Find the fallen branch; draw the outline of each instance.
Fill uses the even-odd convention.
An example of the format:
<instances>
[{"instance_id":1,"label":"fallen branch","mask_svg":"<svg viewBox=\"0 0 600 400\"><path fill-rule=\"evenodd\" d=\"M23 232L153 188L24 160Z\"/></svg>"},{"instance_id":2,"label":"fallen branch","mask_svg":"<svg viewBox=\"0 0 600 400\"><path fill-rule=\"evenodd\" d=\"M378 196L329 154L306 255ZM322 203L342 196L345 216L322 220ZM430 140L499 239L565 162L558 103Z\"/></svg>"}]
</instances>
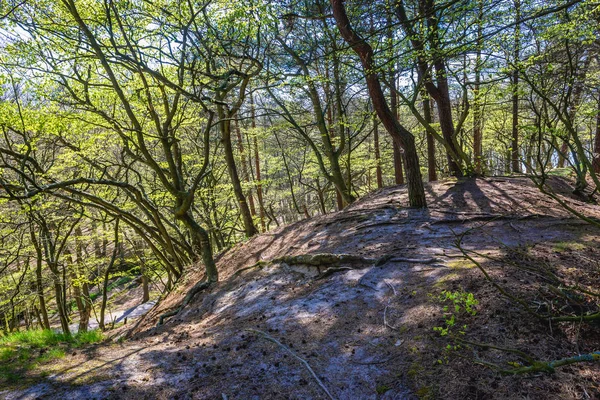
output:
<instances>
[{"instance_id":1,"label":"fallen branch","mask_svg":"<svg viewBox=\"0 0 600 400\"><path fill-rule=\"evenodd\" d=\"M582 362L600 362L600 351L598 351L587 354L564 358L551 361L537 361L527 354L519 350L501 347L488 344L472 342L457 338L456 339L458 342L478 347L497 350L512 353L527 361L530 365L517 367L509 369L503 368L499 365L482 360L477 357L477 362L481 364L497 370L502 374L513 375L542 372L554 373L556 368Z\"/></svg>"},{"instance_id":2,"label":"fallen branch","mask_svg":"<svg viewBox=\"0 0 600 400\"><path fill-rule=\"evenodd\" d=\"M257 334L261 336L265 339L270 341L278 345L295 358L304 364L304 365L322 389L328 396L330 399L334 400L334 398L329 391L310 366L307 361L299 356L288 347L276 339L265 332L260 330L252 329L246 329L246 331L251 332Z\"/></svg>"}]
</instances>

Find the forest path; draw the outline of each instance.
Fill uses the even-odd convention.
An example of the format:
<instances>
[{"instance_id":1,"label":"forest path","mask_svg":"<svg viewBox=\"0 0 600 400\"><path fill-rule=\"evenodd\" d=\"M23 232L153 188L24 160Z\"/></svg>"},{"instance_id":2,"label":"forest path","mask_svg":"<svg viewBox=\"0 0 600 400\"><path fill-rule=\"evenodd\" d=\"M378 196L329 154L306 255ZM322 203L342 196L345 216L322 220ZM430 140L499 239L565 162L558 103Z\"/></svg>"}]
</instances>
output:
<instances>
[{"instance_id":1,"label":"forest path","mask_svg":"<svg viewBox=\"0 0 600 400\"><path fill-rule=\"evenodd\" d=\"M114 323L115 325L125 321L126 320L130 322L144 315L152 309L156 305L157 301L155 300L150 300L148 302L126 308L117 308L116 310L108 309L106 315L106 324L109 326ZM88 324L88 330L98 329L99 325L98 321L92 317ZM71 332L73 333L78 332L79 326L78 320L69 326Z\"/></svg>"},{"instance_id":2,"label":"forest path","mask_svg":"<svg viewBox=\"0 0 600 400\"><path fill-rule=\"evenodd\" d=\"M185 310L161 327L154 327L158 316L178 303L187 290L202 276L199 270L142 320L134 337L129 341L91 346L29 373L22 385L0 393L6 399L56 398L61 399L142 398L175 399L315 399L328 398L323 386L337 399L412 399L436 390L448 398L507 398L522 390L523 396L535 399L569 398L567 391L586 377L598 377L598 369L556 374L560 379L540 378L532 385L515 378L498 386L496 375L464 358L447 365L443 362L445 341L432 329L444 322L443 304L436 300L441 290L460 290L473 293L480 302L477 316L469 319L469 334L479 340L507 340L528 343L528 350L544 359L558 357L573 344L560 337L535 336L537 342L529 342L537 326L531 324L483 281L481 274L456 248L457 236L466 232L463 247L494 258L511 257L516 249L527 248L535 259L585 266L585 259L595 259L600 239L598 230L570 216L544 196L525 178L494 178L443 182L427 185L429 208L425 210L403 208L407 201L405 187L388 187L356 202L341 212L315 217L254 238L225 253L218 262L223 280L208 292L200 295ZM279 257L321 253L346 253L374 259L384 256L393 258L382 264L339 265L348 268L323 279L314 279L319 272L312 267L275 263L234 275L237 270ZM522 293L534 290L535 276L509 272L502 268L494 269L494 276ZM566 197L572 206L600 218L600 208ZM581 242L584 247L565 258L554 249ZM306 361L321 382L299 361L290 352ZM564 182L556 179L553 186L566 194ZM278 340L285 348L267 339L260 331Z\"/></svg>"}]
</instances>

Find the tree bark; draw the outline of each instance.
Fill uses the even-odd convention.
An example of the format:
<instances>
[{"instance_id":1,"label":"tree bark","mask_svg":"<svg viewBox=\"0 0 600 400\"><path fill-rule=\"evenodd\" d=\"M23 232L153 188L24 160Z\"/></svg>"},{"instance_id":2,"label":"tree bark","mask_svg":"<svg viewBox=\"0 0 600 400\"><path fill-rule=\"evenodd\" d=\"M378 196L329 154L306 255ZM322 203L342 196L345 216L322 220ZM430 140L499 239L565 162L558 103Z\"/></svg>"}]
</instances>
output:
<instances>
[{"instance_id":1,"label":"tree bark","mask_svg":"<svg viewBox=\"0 0 600 400\"><path fill-rule=\"evenodd\" d=\"M419 77L428 93L436 101L440 127L445 144L448 164L450 174L458 177L463 176L462 166L466 162L467 168L470 161L464 154L456 141L456 134L452 116L452 105L449 90L446 66L439 47L439 39L438 35L439 21L436 15L435 0L419 0L419 18L409 19L406 13L403 2L399 0L395 0L396 13L406 35L409 39L416 54L417 67L419 72ZM427 32L426 39L421 38L421 34L415 28L415 24L422 19L426 21ZM435 85L432 79L432 70L435 70ZM428 51L433 61L428 61L426 57ZM427 40L428 46L424 45Z\"/></svg>"},{"instance_id":2,"label":"tree bark","mask_svg":"<svg viewBox=\"0 0 600 400\"><path fill-rule=\"evenodd\" d=\"M99 321L98 321L100 329L103 331L106 329L105 324L105 314L108 298L108 283L110 275L115 263L119 247L119 224L120 220L116 219L115 223L114 232L114 246L110 261L105 270L103 280L102 297L100 311Z\"/></svg>"},{"instance_id":3,"label":"tree bark","mask_svg":"<svg viewBox=\"0 0 600 400\"><path fill-rule=\"evenodd\" d=\"M42 271L43 257L42 250L36 236L32 225L30 232L32 243L34 247L36 254L36 289L40 307L41 320L40 321L43 329L50 329L50 325L47 312L42 275Z\"/></svg>"},{"instance_id":4,"label":"tree bark","mask_svg":"<svg viewBox=\"0 0 600 400\"><path fill-rule=\"evenodd\" d=\"M404 184L403 161L402 149L394 140L393 147L394 175L396 184ZM389 80L390 78L390 106L396 119L399 120L398 100L395 69L396 63L392 61L391 66ZM388 31L388 37L391 43L393 36L391 28ZM389 26L392 26L391 22L388 17Z\"/></svg>"},{"instance_id":5,"label":"tree bark","mask_svg":"<svg viewBox=\"0 0 600 400\"><path fill-rule=\"evenodd\" d=\"M373 117L373 122L374 144L374 152L376 163L376 172L377 188L380 189L383 187L383 179L381 166L379 141L378 122L377 116L374 112Z\"/></svg>"},{"instance_id":6,"label":"tree bark","mask_svg":"<svg viewBox=\"0 0 600 400\"><path fill-rule=\"evenodd\" d=\"M253 138L254 150L255 172L255 180L257 193L257 197L259 204L259 213L262 232L266 232L265 217L265 210L264 203L262 186L261 181L261 170L257 135L255 131L256 127L256 116L254 98L252 93L250 93L251 121L251 126L254 132Z\"/></svg>"},{"instance_id":7,"label":"tree bark","mask_svg":"<svg viewBox=\"0 0 600 400\"><path fill-rule=\"evenodd\" d=\"M479 0L477 28L477 45L475 67L475 73L473 93L474 100L473 103L473 156L475 175L482 175L483 171L482 164L483 117L482 114L482 105L480 89L482 62L481 51L482 53L483 15L483 1Z\"/></svg>"},{"instance_id":8,"label":"tree bark","mask_svg":"<svg viewBox=\"0 0 600 400\"><path fill-rule=\"evenodd\" d=\"M593 157L593 166L595 174L600 174L600 91L598 95L596 122L596 126L594 142Z\"/></svg>"},{"instance_id":9,"label":"tree bark","mask_svg":"<svg viewBox=\"0 0 600 400\"><path fill-rule=\"evenodd\" d=\"M246 155L244 149L242 134L240 129L239 124L237 119L234 120L234 125L237 137L238 151L240 155L242 168L242 176L246 183L250 184L250 175L248 171L248 167ZM247 192L247 197L250 210L252 217L256 216L256 211L251 189Z\"/></svg>"},{"instance_id":10,"label":"tree bark","mask_svg":"<svg viewBox=\"0 0 600 400\"><path fill-rule=\"evenodd\" d=\"M435 148L435 143L433 135L427 131L426 136L427 143L428 167L428 181L431 182L437 181L436 159ZM423 107L424 118L427 124L433 124L433 115L431 111L432 107L432 100L429 98L425 98L422 103Z\"/></svg>"},{"instance_id":11,"label":"tree bark","mask_svg":"<svg viewBox=\"0 0 600 400\"><path fill-rule=\"evenodd\" d=\"M519 88L519 68L518 64L520 57L520 23L517 23L515 27L514 38L514 61L515 65L512 76L512 126L511 149L511 157L512 173L521 173L519 155ZM521 18L521 13L520 0L514 0L516 19L519 22Z\"/></svg>"},{"instance_id":12,"label":"tree bark","mask_svg":"<svg viewBox=\"0 0 600 400\"><path fill-rule=\"evenodd\" d=\"M250 237L258 233L258 231L254 225L251 212L249 207L242 187L233 152L231 134L231 122L227 117L223 108L223 106L219 105L218 110L220 121L219 123L221 131L221 142L223 146L226 164L233 188L236 199L237 199L243 223L246 236Z\"/></svg>"}]
</instances>

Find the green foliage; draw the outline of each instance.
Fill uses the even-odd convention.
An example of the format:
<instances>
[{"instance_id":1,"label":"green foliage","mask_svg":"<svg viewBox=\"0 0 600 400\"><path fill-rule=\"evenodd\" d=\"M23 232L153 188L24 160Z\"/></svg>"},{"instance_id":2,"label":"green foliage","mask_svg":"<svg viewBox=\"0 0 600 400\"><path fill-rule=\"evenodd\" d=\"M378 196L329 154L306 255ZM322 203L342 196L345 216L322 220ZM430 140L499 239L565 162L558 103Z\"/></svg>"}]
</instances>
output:
<instances>
[{"instance_id":1,"label":"green foliage","mask_svg":"<svg viewBox=\"0 0 600 400\"><path fill-rule=\"evenodd\" d=\"M445 316L444 325L433 327L434 331L439 332L441 336L446 336L451 335L458 326L459 334L464 334L467 327L466 323L460 326L459 321L468 316L472 316L476 315L476 311L475 307L480 303L474 297L472 293L461 291L449 292L451 291L442 291L442 293L438 296L437 301L444 304L443 309Z\"/></svg>"},{"instance_id":2,"label":"green foliage","mask_svg":"<svg viewBox=\"0 0 600 400\"><path fill-rule=\"evenodd\" d=\"M28 330L24 331L14 332L4 336L0 337L0 349L4 350L8 348L21 347L25 347L33 349L39 349L62 344L71 344L75 346L79 346L98 342L102 340L102 333L98 330L92 330L85 332L81 332L68 336L52 330Z\"/></svg>"}]
</instances>

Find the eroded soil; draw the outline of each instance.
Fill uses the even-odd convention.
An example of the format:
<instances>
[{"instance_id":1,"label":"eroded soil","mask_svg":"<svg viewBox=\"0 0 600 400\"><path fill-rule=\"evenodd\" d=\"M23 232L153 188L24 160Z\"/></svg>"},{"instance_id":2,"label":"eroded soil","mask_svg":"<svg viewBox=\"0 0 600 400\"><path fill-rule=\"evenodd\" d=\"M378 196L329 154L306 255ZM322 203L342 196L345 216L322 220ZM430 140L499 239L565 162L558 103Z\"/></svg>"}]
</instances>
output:
<instances>
[{"instance_id":1,"label":"eroded soil","mask_svg":"<svg viewBox=\"0 0 600 400\"><path fill-rule=\"evenodd\" d=\"M222 279L218 285L198 296L184 311L161 327L154 327L159 315L177 304L188 289L202 277L197 270L139 323L131 339L93 346L50 365L43 365L23 377L23 382L0 393L5 398L110 399L320 399L329 397L317 380L337 399L402 399L425 398L473 399L571 399L600 398L600 367L596 364L575 364L550 373L508 376L474 362L476 358L508 368L518 361L513 355L490 349L474 349L458 344L436 331L450 315L440 297L441 291L472 293L477 301L474 315L460 315L453 333L466 340L519 349L541 360L554 360L600 349L600 326L578 322L553 323L537 319L500 294L456 246L457 237L464 234L461 246L504 288L542 312L586 312L598 305L590 298L578 299L576 304L562 304L547 291L551 274L564 285L599 288L599 230L575 218L546 198L525 178L494 178L443 182L426 185L430 207L426 210L407 209L406 189L392 186L362 199L341 212L315 217L251 239L221 256L218 262ZM315 254L320 253L346 253L368 258L393 257L381 265L361 264L319 280L316 268L276 263L235 274L239 269L286 255ZM600 218L600 208L570 197L567 183L556 178L552 184L577 209L592 217ZM295 355L304 360L316 374L316 378ZM279 341L285 348L265 338L264 334Z\"/></svg>"}]
</instances>

